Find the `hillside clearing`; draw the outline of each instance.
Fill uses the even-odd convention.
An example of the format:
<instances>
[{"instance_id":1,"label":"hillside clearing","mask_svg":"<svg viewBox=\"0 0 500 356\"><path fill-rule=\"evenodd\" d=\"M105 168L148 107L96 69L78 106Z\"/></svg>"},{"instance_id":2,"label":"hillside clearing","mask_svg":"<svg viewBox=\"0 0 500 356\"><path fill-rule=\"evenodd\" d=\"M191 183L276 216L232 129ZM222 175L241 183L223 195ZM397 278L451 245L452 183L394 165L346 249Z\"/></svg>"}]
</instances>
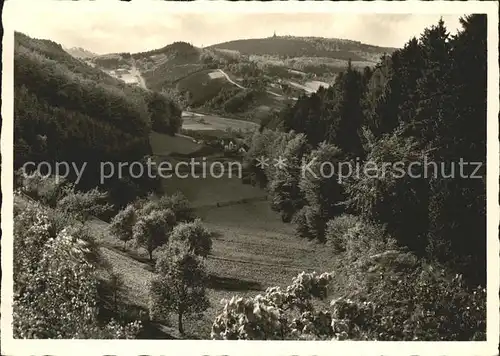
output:
<instances>
[{"instance_id":1,"label":"hillside clearing","mask_svg":"<svg viewBox=\"0 0 500 356\"><path fill-rule=\"evenodd\" d=\"M219 71L213 71L215 72L210 72L209 75L211 79L223 78L224 76L224 74Z\"/></svg>"},{"instance_id":2,"label":"hillside clearing","mask_svg":"<svg viewBox=\"0 0 500 356\"><path fill-rule=\"evenodd\" d=\"M318 91L320 87L328 88L331 85L327 83L322 81L318 81L314 80L316 81L309 81L304 84L307 87L315 91Z\"/></svg>"},{"instance_id":3,"label":"hillside clearing","mask_svg":"<svg viewBox=\"0 0 500 356\"><path fill-rule=\"evenodd\" d=\"M162 186L165 193L169 195L181 191L194 207L223 205L229 203L236 203L242 201L257 199L265 199L266 192L256 187L249 185L243 185L240 178L237 178L236 171L231 178L227 174L220 178L210 177L209 168L207 168L207 178L198 178L191 176L184 178L175 177L162 179Z\"/></svg>"},{"instance_id":4,"label":"hillside clearing","mask_svg":"<svg viewBox=\"0 0 500 356\"><path fill-rule=\"evenodd\" d=\"M224 130L228 129L245 131L250 130L258 129L259 125L254 122L234 119L226 118L220 116L210 115L195 114L191 114L193 115L183 114L183 119L182 128L190 130Z\"/></svg>"}]
</instances>

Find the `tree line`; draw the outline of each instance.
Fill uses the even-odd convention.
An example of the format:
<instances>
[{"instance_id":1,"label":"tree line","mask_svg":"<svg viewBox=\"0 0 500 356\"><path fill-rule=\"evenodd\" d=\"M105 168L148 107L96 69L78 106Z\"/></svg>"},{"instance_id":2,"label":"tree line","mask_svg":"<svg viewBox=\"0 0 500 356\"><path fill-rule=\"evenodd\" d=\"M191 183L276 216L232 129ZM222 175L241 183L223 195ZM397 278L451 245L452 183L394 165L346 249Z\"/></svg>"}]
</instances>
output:
<instances>
[{"instance_id":1,"label":"tree line","mask_svg":"<svg viewBox=\"0 0 500 356\"><path fill-rule=\"evenodd\" d=\"M272 206L282 213L285 221L296 221L298 235L324 241L328 234L327 223L344 213L351 213L385 225L388 231L399 243L421 257L449 264L473 283L485 283L486 267L485 173L486 147L486 15L471 15L461 19L462 29L454 36L450 36L443 21L425 30L419 38L413 38L390 56L385 56L374 69L356 70L349 64L328 89L321 88L309 97L303 96L295 104L282 111L273 130L263 128L253 137L247 160L256 177L267 186L272 198ZM425 156L430 161L443 163L447 173L460 161L483 163L482 179L444 178L438 174L430 177L412 178L407 175L395 180L390 173L375 177L353 176L341 183L335 179L300 175L299 162L304 158L309 162L315 158L317 163L311 166L312 172L318 172L320 162L360 162L362 167L375 162L379 170L383 163L420 161ZM263 171L255 166L260 155L285 158L291 163L284 171L269 167ZM473 166L464 171L471 175Z\"/></svg>"},{"instance_id":2,"label":"tree line","mask_svg":"<svg viewBox=\"0 0 500 356\"><path fill-rule=\"evenodd\" d=\"M126 245L131 242L134 248L144 248L152 264L155 251L154 275L148 283L150 301L147 319L130 316L129 306L118 312L120 289L123 283L123 276L114 270L99 247L103 244L91 229L90 219L108 214L113 209L107 202L105 193L97 189L85 192L76 191L73 183L55 178L42 178L18 174L15 184L14 215L14 336L24 338L138 338L144 330L144 323L151 320L166 321L173 312L177 315L179 333L184 334L183 320L188 316L197 315L209 307L205 286L208 278L203 261L211 251L213 234L194 215L193 210L186 198L180 194L159 197L152 195L135 200L113 217L107 231L112 236ZM111 315L106 315L106 292L109 288L113 295L113 306Z\"/></svg>"}]
</instances>

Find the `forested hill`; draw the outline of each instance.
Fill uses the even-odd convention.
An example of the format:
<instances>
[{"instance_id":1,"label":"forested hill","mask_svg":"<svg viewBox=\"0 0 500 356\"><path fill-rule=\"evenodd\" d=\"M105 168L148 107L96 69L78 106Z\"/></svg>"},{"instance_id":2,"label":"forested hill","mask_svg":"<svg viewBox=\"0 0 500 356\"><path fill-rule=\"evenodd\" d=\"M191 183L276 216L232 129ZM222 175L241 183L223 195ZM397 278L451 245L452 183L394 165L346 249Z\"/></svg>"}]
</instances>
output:
<instances>
[{"instance_id":1,"label":"forested hill","mask_svg":"<svg viewBox=\"0 0 500 356\"><path fill-rule=\"evenodd\" d=\"M326 239L329 233L325 221L336 218L345 206L350 213L384 224L399 244L428 259L452 264L455 270L478 283L485 283L486 261L486 177L486 42L486 16L474 15L461 19L462 28L455 37L450 35L443 21L425 30L419 38L410 39L403 48L384 58L373 71L367 67L362 73L351 66L338 75L334 84L307 97L303 96L293 105L280 113L280 119L269 123L267 127L282 128L282 132L269 130L255 136L249 152L249 162L261 156L300 161L302 156L328 162L353 162L357 159L365 163L358 172L368 172L375 164L378 175L365 173L358 176L354 174L340 183L335 180L302 181L298 171L276 174L271 168L260 178L269 185L274 208L282 213L286 221L293 217L298 223L298 232L301 236ZM414 161L421 166L395 180L396 174L383 171L386 164L410 166ZM458 172L459 161L465 162L463 174ZM424 166L424 157L430 164Z\"/></svg>"},{"instance_id":2,"label":"forested hill","mask_svg":"<svg viewBox=\"0 0 500 356\"><path fill-rule=\"evenodd\" d=\"M15 33L14 74L15 98L14 110L15 140L14 147L16 168L28 161L62 161L73 162L80 166L86 161L87 165L84 176L80 183L82 188L89 188L97 184L99 177L97 170L101 162L126 160L131 162L142 158L150 153L148 137L152 127L172 134L177 131L180 125L180 111L171 100L159 94L146 91L140 88L128 85L70 55L57 43L47 40L34 39L20 33ZM135 183L121 181L125 185L122 190L115 182L110 182L113 190L130 192ZM147 187L135 187L140 190ZM114 192L119 196L123 193Z\"/></svg>"},{"instance_id":3,"label":"forested hill","mask_svg":"<svg viewBox=\"0 0 500 356\"><path fill-rule=\"evenodd\" d=\"M369 61L378 60L383 53L389 54L397 49L386 47L388 48L364 44L357 41L331 38L309 37L281 36L273 36L273 37L254 39L245 39L226 42L208 47L213 48L237 51L242 54L251 55L266 55L284 57L317 57L332 58L341 60L364 61Z\"/></svg>"}]
</instances>

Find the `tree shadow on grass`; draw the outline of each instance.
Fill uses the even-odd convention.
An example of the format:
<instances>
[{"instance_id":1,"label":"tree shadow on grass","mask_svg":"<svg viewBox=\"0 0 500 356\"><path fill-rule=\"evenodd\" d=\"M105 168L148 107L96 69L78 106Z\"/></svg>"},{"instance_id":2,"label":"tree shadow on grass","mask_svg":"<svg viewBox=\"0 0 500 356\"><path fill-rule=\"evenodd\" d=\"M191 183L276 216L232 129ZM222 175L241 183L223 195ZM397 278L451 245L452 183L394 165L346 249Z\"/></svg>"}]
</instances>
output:
<instances>
[{"instance_id":1,"label":"tree shadow on grass","mask_svg":"<svg viewBox=\"0 0 500 356\"><path fill-rule=\"evenodd\" d=\"M253 281L244 280L236 278L216 276L217 275L209 275L208 277L206 287L217 290L238 291L261 291L264 289L260 283Z\"/></svg>"},{"instance_id":2,"label":"tree shadow on grass","mask_svg":"<svg viewBox=\"0 0 500 356\"><path fill-rule=\"evenodd\" d=\"M155 259L151 260L147 257L142 256L137 250L130 248L125 248L117 246L113 244L108 243L104 243L101 245L121 255L132 259L145 265L142 267L150 272L154 272Z\"/></svg>"},{"instance_id":3,"label":"tree shadow on grass","mask_svg":"<svg viewBox=\"0 0 500 356\"><path fill-rule=\"evenodd\" d=\"M149 312L143 307L127 303L121 296L114 298L114 292L108 283L101 281L98 285L99 300L98 304L99 308L99 313L98 318L102 323L106 323L113 319L117 321L122 325L136 321L141 321L142 327L135 339L178 339L179 337L173 328L163 323L154 322L149 320Z\"/></svg>"}]
</instances>

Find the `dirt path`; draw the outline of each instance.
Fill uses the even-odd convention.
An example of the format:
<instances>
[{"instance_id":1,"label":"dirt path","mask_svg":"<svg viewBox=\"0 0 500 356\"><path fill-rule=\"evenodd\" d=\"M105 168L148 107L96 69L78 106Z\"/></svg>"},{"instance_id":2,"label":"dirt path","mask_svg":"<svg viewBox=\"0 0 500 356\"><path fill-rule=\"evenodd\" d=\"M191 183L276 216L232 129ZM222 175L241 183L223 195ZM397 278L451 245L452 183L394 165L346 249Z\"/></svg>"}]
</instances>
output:
<instances>
[{"instance_id":1,"label":"dirt path","mask_svg":"<svg viewBox=\"0 0 500 356\"><path fill-rule=\"evenodd\" d=\"M246 88L235 82L231 79L230 78L223 70L219 69L217 70L222 74L223 74L227 81L228 81L234 85L242 89L246 89Z\"/></svg>"},{"instance_id":2,"label":"dirt path","mask_svg":"<svg viewBox=\"0 0 500 356\"><path fill-rule=\"evenodd\" d=\"M139 86L144 89L147 90L149 90L146 85L146 83L140 72L137 68L136 66L135 59L132 59L132 67L130 71L130 74L134 76L138 79Z\"/></svg>"},{"instance_id":3,"label":"dirt path","mask_svg":"<svg viewBox=\"0 0 500 356\"><path fill-rule=\"evenodd\" d=\"M248 89L235 82L222 70L220 69L217 70L222 74L223 74L226 79L227 80L234 85L242 89ZM284 98L282 97L284 96L273 92L269 90L266 90L266 92L276 97Z\"/></svg>"}]
</instances>

